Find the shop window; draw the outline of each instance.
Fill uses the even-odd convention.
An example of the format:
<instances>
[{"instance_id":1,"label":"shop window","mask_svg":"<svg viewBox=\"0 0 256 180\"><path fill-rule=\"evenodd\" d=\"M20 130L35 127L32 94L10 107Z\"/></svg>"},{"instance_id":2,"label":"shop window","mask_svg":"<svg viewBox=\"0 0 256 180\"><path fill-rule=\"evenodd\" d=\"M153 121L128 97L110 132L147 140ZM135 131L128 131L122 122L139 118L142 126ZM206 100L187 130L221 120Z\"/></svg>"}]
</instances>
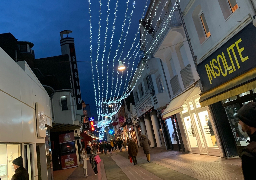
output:
<instances>
[{"instance_id":1,"label":"shop window","mask_svg":"<svg viewBox=\"0 0 256 180\"><path fill-rule=\"evenodd\" d=\"M196 108L200 108L201 107L200 102L199 103L200 98L196 98L198 99L195 99L195 102Z\"/></svg>"},{"instance_id":2,"label":"shop window","mask_svg":"<svg viewBox=\"0 0 256 180\"><path fill-rule=\"evenodd\" d=\"M12 161L18 157L21 156L21 146L18 144L0 144L0 179L2 180L6 180L11 179L15 172L13 168Z\"/></svg>"},{"instance_id":3,"label":"shop window","mask_svg":"<svg viewBox=\"0 0 256 180\"><path fill-rule=\"evenodd\" d=\"M237 148L241 147L249 145L248 144L249 137L245 134L243 132L241 128L238 124L239 124L239 119L235 117L236 113L237 113L241 106L237 103L236 103L225 107L225 109L229 122L230 125L233 133L234 139L235 137L236 145L239 147Z\"/></svg>"},{"instance_id":4,"label":"shop window","mask_svg":"<svg viewBox=\"0 0 256 180\"><path fill-rule=\"evenodd\" d=\"M67 96L61 96L61 100L60 98L61 103L62 111L67 110L68 110L67 101Z\"/></svg>"},{"instance_id":5,"label":"shop window","mask_svg":"<svg viewBox=\"0 0 256 180\"><path fill-rule=\"evenodd\" d=\"M205 17L204 13L201 13L200 18L202 25L205 35L207 38L210 37L211 34L208 27Z\"/></svg>"},{"instance_id":6,"label":"shop window","mask_svg":"<svg viewBox=\"0 0 256 180\"><path fill-rule=\"evenodd\" d=\"M239 8L238 7L236 0L218 0L220 6L224 17L226 19Z\"/></svg>"},{"instance_id":7,"label":"shop window","mask_svg":"<svg viewBox=\"0 0 256 180\"><path fill-rule=\"evenodd\" d=\"M205 111L198 113L198 114L200 121L201 125L203 129L205 139L208 146L209 147L217 147L217 140L215 135L213 129L211 122L209 118L208 112L206 111Z\"/></svg>"},{"instance_id":8,"label":"shop window","mask_svg":"<svg viewBox=\"0 0 256 180\"><path fill-rule=\"evenodd\" d=\"M190 101L189 104L190 110L194 110L195 109L193 104L194 103Z\"/></svg>"},{"instance_id":9,"label":"shop window","mask_svg":"<svg viewBox=\"0 0 256 180\"><path fill-rule=\"evenodd\" d=\"M190 116L188 116L184 118L184 123L186 128L187 134L189 136L187 136L190 143L190 145L193 149L193 147L198 147L198 145L195 132L194 128L193 128Z\"/></svg>"},{"instance_id":10,"label":"shop window","mask_svg":"<svg viewBox=\"0 0 256 180\"><path fill-rule=\"evenodd\" d=\"M183 109L182 114L184 114L188 112L188 107L185 103L183 106L182 104Z\"/></svg>"}]
</instances>

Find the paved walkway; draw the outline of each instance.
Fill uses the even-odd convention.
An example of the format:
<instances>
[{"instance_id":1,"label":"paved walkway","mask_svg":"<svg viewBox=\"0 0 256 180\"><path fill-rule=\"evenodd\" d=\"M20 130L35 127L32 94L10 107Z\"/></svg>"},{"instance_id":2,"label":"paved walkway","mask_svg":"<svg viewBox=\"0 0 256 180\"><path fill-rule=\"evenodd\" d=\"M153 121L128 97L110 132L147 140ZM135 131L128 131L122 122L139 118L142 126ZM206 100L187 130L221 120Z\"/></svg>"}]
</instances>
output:
<instances>
[{"instance_id":1,"label":"paved walkway","mask_svg":"<svg viewBox=\"0 0 256 180\"><path fill-rule=\"evenodd\" d=\"M136 180L141 180L139 179L146 180L161 180L161 179L143 168L139 166L135 165L134 166L132 162L131 164L128 158L128 154L126 157L126 158L118 154L116 154L112 156L112 158L116 163L119 166L129 179Z\"/></svg>"}]
</instances>

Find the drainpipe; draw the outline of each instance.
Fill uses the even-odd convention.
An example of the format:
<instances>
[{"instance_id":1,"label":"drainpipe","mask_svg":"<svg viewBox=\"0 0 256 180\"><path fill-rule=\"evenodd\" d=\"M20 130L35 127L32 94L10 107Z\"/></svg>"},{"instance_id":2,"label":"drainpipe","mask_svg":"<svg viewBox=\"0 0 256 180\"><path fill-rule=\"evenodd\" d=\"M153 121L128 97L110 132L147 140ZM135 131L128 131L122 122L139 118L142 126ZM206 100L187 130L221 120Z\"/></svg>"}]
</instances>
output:
<instances>
[{"instance_id":1,"label":"drainpipe","mask_svg":"<svg viewBox=\"0 0 256 180\"><path fill-rule=\"evenodd\" d=\"M160 59L161 66L163 71L164 76L167 87L168 92L170 100L171 100L171 96L169 87L167 81L166 75L164 70L162 60Z\"/></svg>"}]
</instances>

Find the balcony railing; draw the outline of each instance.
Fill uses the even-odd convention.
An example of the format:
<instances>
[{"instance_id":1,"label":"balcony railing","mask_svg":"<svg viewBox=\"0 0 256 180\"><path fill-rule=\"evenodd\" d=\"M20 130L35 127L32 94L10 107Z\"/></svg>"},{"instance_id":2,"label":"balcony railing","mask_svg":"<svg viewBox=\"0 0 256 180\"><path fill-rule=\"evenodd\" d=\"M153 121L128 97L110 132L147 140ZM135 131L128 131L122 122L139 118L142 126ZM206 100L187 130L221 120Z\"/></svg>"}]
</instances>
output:
<instances>
[{"instance_id":1,"label":"balcony railing","mask_svg":"<svg viewBox=\"0 0 256 180\"><path fill-rule=\"evenodd\" d=\"M184 87L185 88L186 88L193 83L194 83L194 80L191 68L191 66L189 63L185 68L180 71L180 72L182 79Z\"/></svg>"},{"instance_id":2,"label":"balcony railing","mask_svg":"<svg viewBox=\"0 0 256 180\"><path fill-rule=\"evenodd\" d=\"M170 81L170 83L172 88L173 94L174 96L180 93L182 89L181 88L178 78L178 75L174 76Z\"/></svg>"}]
</instances>

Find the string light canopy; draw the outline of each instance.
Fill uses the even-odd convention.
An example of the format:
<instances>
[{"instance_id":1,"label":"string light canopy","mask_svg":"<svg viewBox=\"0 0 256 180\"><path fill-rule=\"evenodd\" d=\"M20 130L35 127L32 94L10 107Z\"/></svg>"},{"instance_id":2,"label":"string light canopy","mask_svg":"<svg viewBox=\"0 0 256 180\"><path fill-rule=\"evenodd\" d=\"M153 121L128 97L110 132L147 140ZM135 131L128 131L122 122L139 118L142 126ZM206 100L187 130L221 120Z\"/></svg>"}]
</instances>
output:
<instances>
[{"instance_id":1,"label":"string light canopy","mask_svg":"<svg viewBox=\"0 0 256 180\"><path fill-rule=\"evenodd\" d=\"M161 24L160 31L155 34L151 41L146 41L146 38L140 36L148 36L149 32L147 28L142 29L142 24L138 23L138 19L143 19L147 10L147 16L145 20L149 26L153 26L152 22L156 22L163 13L163 9L168 1L151 0L151 5L149 10L147 8L150 0L144 0L145 4L143 7L136 7L137 4L135 0L108 0L104 1L100 0L88 0L89 6L90 54L92 74L94 93L98 117L98 126L101 127L100 134L104 134L104 127L108 126L111 122L111 118L105 118L115 115L121 107L122 101L124 99L132 92L144 69L148 58L145 54L151 54L159 44L161 38L168 29L169 23L177 6L176 2L165 19L162 20ZM141 44L145 44L146 48L146 52L141 52ZM137 15L140 10L142 12L141 17L134 17L135 11Z\"/></svg>"}]
</instances>

